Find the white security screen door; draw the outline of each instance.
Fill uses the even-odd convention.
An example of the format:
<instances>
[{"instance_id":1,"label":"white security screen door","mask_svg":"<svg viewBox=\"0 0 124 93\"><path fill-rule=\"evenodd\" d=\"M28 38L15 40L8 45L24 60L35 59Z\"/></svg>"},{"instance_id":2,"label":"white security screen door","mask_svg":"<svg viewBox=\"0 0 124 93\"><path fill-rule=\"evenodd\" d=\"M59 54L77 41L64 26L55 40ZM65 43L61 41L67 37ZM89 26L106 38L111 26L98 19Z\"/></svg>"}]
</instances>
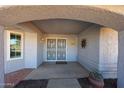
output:
<instances>
[{"instance_id":1,"label":"white security screen door","mask_svg":"<svg viewBox=\"0 0 124 93\"><path fill-rule=\"evenodd\" d=\"M47 60L58 60L61 61L59 60L63 61L66 60L66 39L47 39Z\"/></svg>"},{"instance_id":2,"label":"white security screen door","mask_svg":"<svg viewBox=\"0 0 124 93\"><path fill-rule=\"evenodd\" d=\"M56 60L56 39L47 39L47 60Z\"/></svg>"},{"instance_id":3,"label":"white security screen door","mask_svg":"<svg viewBox=\"0 0 124 93\"><path fill-rule=\"evenodd\" d=\"M66 60L66 40L64 39L58 39L57 42L57 60Z\"/></svg>"}]
</instances>

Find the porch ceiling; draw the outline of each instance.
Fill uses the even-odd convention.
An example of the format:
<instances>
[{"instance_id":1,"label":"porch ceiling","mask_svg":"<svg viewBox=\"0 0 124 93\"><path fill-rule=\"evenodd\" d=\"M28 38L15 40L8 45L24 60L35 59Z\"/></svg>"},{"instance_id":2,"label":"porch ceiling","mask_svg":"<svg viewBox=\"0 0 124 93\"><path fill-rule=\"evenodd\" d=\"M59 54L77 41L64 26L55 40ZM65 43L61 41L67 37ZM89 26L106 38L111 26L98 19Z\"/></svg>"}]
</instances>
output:
<instances>
[{"instance_id":1,"label":"porch ceiling","mask_svg":"<svg viewBox=\"0 0 124 93\"><path fill-rule=\"evenodd\" d=\"M81 21L70 20L64 19L51 19L49 20L45 20L37 21L33 21L33 22L40 30L41 28L41 32L43 29L45 33L52 34L78 34L79 33L91 25L92 23L85 22Z\"/></svg>"}]
</instances>

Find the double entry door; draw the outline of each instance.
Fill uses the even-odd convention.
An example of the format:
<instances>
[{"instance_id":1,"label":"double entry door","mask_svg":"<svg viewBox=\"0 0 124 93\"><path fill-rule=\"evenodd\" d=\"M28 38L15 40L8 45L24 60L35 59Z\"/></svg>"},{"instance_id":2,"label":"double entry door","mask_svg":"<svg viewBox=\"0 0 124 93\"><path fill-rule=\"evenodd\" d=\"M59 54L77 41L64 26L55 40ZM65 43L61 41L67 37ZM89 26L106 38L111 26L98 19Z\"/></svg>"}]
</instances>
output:
<instances>
[{"instance_id":1,"label":"double entry door","mask_svg":"<svg viewBox=\"0 0 124 93\"><path fill-rule=\"evenodd\" d=\"M58 61L62 61L66 60L66 39L47 39L47 60L53 60L56 61L54 60Z\"/></svg>"}]
</instances>

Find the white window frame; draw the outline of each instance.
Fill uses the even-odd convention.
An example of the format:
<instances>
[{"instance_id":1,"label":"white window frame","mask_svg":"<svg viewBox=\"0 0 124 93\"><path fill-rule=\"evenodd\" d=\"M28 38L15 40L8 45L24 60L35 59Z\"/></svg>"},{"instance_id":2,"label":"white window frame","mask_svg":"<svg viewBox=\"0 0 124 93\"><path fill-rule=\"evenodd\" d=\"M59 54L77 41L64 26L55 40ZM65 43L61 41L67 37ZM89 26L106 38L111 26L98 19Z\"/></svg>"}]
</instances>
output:
<instances>
[{"instance_id":1,"label":"white window frame","mask_svg":"<svg viewBox=\"0 0 124 93\"><path fill-rule=\"evenodd\" d=\"M23 33L19 32L11 31L7 31L7 59L8 61L13 60L23 59L23 43L24 39L23 38ZM10 35L11 33L19 35L21 35L21 56L16 58L11 58L10 55Z\"/></svg>"}]
</instances>

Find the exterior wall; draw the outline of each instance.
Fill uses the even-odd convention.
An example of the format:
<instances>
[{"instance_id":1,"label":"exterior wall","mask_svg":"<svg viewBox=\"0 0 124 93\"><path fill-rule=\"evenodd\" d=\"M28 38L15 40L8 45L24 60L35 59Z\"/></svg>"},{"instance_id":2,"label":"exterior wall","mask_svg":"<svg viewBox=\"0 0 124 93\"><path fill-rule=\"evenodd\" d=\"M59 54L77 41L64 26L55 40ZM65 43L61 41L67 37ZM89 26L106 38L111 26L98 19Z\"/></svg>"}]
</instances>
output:
<instances>
[{"instance_id":1,"label":"exterior wall","mask_svg":"<svg viewBox=\"0 0 124 93\"><path fill-rule=\"evenodd\" d=\"M28 32L25 32L25 68L37 68L37 33L36 33L30 32L32 33Z\"/></svg>"},{"instance_id":2,"label":"exterior wall","mask_svg":"<svg viewBox=\"0 0 124 93\"><path fill-rule=\"evenodd\" d=\"M105 78L117 78L117 68L118 52L118 32L114 30L109 28L103 27L102 29L101 27L100 34L100 60L99 69L101 73L102 73Z\"/></svg>"},{"instance_id":3,"label":"exterior wall","mask_svg":"<svg viewBox=\"0 0 124 93\"><path fill-rule=\"evenodd\" d=\"M43 61L43 43L41 39L42 39L43 33L42 35L43 30L41 30L35 25L31 22L27 22L25 23L19 24L19 28L20 27L27 32L29 32L30 36L32 34L33 35L34 32L35 35L34 36L36 38L33 38L33 36L32 36L27 37L31 39L28 39L30 43L31 46L32 45L29 50L30 50L34 51L35 49L35 52L33 53L32 51L32 56L33 54L32 59L34 55L34 57L36 57L32 60L31 60L29 55L29 59L27 60L32 61L32 63L31 65L30 62L26 64L30 64L30 67L29 65L30 69L32 66L35 67L35 68L39 66ZM33 39L33 40L35 43L32 42L32 38ZM35 58L35 61L33 62L33 61ZM29 46L28 43L27 46ZM33 64L34 64L36 65L34 66ZM33 46L33 49L32 47ZM35 56L36 55L38 56Z\"/></svg>"},{"instance_id":4,"label":"exterior wall","mask_svg":"<svg viewBox=\"0 0 124 93\"><path fill-rule=\"evenodd\" d=\"M0 9L0 24L7 25L15 24L19 23L24 22L35 20L55 19L60 18L67 19L71 19L84 21L98 24L106 26L111 27L117 30L121 30L124 29L124 21L123 23L124 18L123 14L124 14L123 8L124 6L104 6L92 5L88 6L84 5L76 6L68 5L57 6L59 5L53 6L48 5L46 6L36 6L32 5L30 6L26 5L28 6L1 6Z\"/></svg>"},{"instance_id":5,"label":"exterior wall","mask_svg":"<svg viewBox=\"0 0 124 93\"><path fill-rule=\"evenodd\" d=\"M5 73L9 73L9 72L12 72L17 70L22 69L25 67L25 63L24 63L24 55L23 55L23 59L7 60L7 39L8 37L7 37L7 33L9 30L6 30L4 31L4 47L5 49L4 49L4 62L5 62L5 65L4 66L5 66ZM15 30L16 32L20 32L20 30ZM10 30L10 31L13 31L13 30ZM22 32L24 34L24 32ZM24 47L23 48L24 49ZM24 37L25 38L25 37ZM24 39L23 40L24 40ZM24 43L24 42L23 42ZM24 44L23 45L24 45ZM24 50L23 51L24 51ZM24 54L25 54L25 53Z\"/></svg>"},{"instance_id":6,"label":"exterior wall","mask_svg":"<svg viewBox=\"0 0 124 93\"><path fill-rule=\"evenodd\" d=\"M4 29L1 25L0 28L0 87L4 87Z\"/></svg>"},{"instance_id":7,"label":"exterior wall","mask_svg":"<svg viewBox=\"0 0 124 93\"><path fill-rule=\"evenodd\" d=\"M8 31L10 30L5 30L4 33L4 47L5 47L4 51L4 55L5 69L5 73L7 73L19 70L25 68L37 68L39 64L40 65L42 62L42 51L41 53L42 48L41 46L42 44L40 42L40 38L37 37L39 36L37 32L33 31L17 30L18 29L14 30L16 29L12 30L12 31L19 32L23 33L24 37L23 46L23 59L9 60L7 60L7 31Z\"/></svg>"},{"instance_id":8,"label":"exterior wall","mask_svg":"<svg viewBox=\"0 0 124 93\"><path fill-rule=\"evenodd\" d=\"M118 79L118 84L117 82L118 86L119 87L123 88L124 86L124 31L122 31L118 33L119 35L119 43L118 41L119 45L119 49L118 54L119 52L118 57L118 69L117 67L118 71L118 75L117 73Z\"/></svg>"},{"instance_id":9,"label":"exterior wall","mask_svg":"<svg viewBox=\"0 0 124 93\"><path fill-rule=\"evenodd\" d=\"M51 38L49 37L54 38L66 38L67 40L67 56L66 60L69 62L73 62L77 61L77 52L78 46L77 48L78 44L78 40L77 35L60 35L54 34L50 34L45 37L47 38ZM44 46L44 59L43 57L44 61L47 61L47 57L46 46L46 38L44 42L45 43Z\"/></svg>"},{"instance_id":10,"label":"exterior wall","mask_svg":"<svg viewBox=\"0 0 124 93\"><path fill-rule=\"evenodd\" d=\"M42 37L42 36L39 32L37 35L37 68L41 63L42 65L43 59L43 44L44 44L42 40L41 41Z\"/></svg>"},{"instance_id":11,"label":"exterior wall","mask_svg":"<svg viewBox=\"0 0 124 93\"><path fill-rule=\"evenodd\" d=\"M78 62L83 66L90 71L99 71L99 46L100 30L100 26L98 25L94 25L96 24L93 25L89 27L85 30L80 33L79 35L78 50ZM81 45L81 41L82 39L86 39L87 44L85 48L82 48Z\"/></svg>"},{"instance_id":12,"label":"exterior wall","mask_svg":"<svg viewBox=\"0 0 124 93\"><path fill-rule=\"evenodd\" d=\"M90 71L96 71L100 72L103 76L105 78L117 78L117 68L118 52L118 33L116 31L109 28L103 27L97 25L93 25L91 26L81 33L79 35L78 53L78 60L80 64ZM81 41L84 37L87 41L87 45L86 48L81 48Z\"/></svg>"}]
</instances>

